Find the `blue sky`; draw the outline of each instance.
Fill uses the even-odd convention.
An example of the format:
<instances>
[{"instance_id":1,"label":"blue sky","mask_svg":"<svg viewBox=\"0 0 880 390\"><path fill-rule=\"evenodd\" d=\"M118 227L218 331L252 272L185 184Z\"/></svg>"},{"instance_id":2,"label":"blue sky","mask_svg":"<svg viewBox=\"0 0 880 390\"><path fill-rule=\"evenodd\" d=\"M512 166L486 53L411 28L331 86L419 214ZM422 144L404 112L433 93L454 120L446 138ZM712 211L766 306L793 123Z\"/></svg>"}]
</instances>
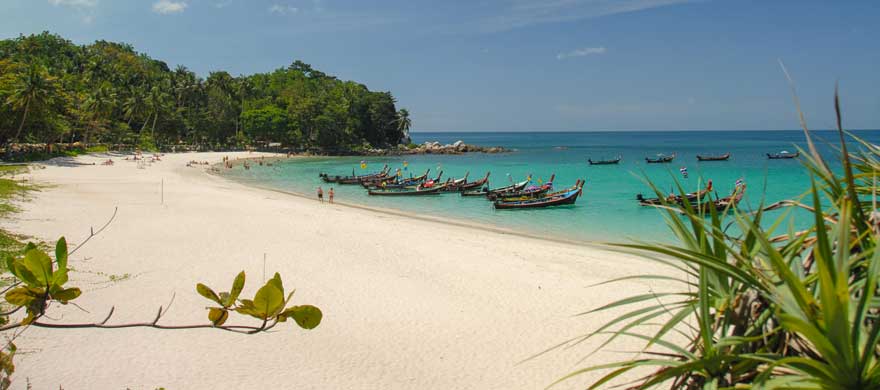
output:
<instances>
[{"instance_id":1,"label":"blue sky","mask_svg":"<svg viewBox=\"0 0 880 390\"><path fill-rule=\"evenodd\" d=\"M626 0L404 0L378 1L348 0L0 0L0 39L48 30L83 44L99 39L131 43L140 51L173 65L183 64L202 75L221 69L238 75L269 71L300 59L328 73L366 83L372 90L391 90L401 106L411 110L415 131L456 131L794 129L798 126L788 87L777 60L782 59L793 76L811 128L833 127L832 95L834 83L839 80L847 128L880 128L880 4L875 0L820 1Z\"/></svg>"}]
</instances>

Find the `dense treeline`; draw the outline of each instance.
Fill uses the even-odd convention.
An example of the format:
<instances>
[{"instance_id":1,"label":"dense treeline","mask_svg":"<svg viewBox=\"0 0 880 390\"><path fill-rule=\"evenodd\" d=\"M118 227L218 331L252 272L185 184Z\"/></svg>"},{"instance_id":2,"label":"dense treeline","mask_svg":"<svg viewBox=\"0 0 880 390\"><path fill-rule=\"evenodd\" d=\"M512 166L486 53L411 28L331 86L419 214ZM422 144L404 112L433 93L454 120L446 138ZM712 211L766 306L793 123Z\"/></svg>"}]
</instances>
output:
<instances>
[{"instance_id":1,"label":"dense treeline","mask_svg":"<svg viewBox=\"0 0 880 390\"><path fill-rule=\"evenodd\" d=\"M171 69L163 62L137 52L128 44L98 41L90 45L76 45L60 36L45 33L0 41L0 144L35 143L45 144L81 142L86 145L98 143L143 147L185 145L215 149L276 142L295 148L316 148L324 150L346 150L369 146L395 145L407 136L411 122L406 110L397 111L391 92L373 92L361 84L327 75L300 61L272 72L235 77L224 71L211 72L205 80L183 66Z\"/></svg>"}]
</instances>

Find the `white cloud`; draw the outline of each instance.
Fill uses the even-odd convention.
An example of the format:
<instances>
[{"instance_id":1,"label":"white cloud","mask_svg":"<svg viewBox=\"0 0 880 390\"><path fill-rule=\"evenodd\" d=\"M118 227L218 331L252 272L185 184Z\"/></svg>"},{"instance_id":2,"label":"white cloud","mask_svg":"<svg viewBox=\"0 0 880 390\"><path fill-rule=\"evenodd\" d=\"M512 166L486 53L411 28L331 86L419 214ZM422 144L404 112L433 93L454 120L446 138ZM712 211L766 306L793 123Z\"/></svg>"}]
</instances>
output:
<instances>
[{"instance_id":1,"label":"white cloud","mask_svg":"<svg viewBox=\"0 0 880 390\"><path fill-rule=\"evenodd\" d=\"M580 48L572 50L571 51L557 54L556 58L559 60L575 57L581 57L586 56L603 54L607 51L605 47L589 47L587 48Z\"/></svg>"},{"instance_id":2,"label":"white cloud","mask_svg":"<svg viewBox=\"0 0 880 390\"><path fill-rule=\"evenodd\" d=\"M268 9L270 13L282 15L293 14L299 12L299 8L288 5L274 4Z\"/></svg>"},{"instance_id":3,"label":"white cloud","mask_svg":"<svg viewBox=\"0 0 880 390\"><path fill-rule=\"evenodd\" d=\"M98 5L98 0L49 0L49 3L56 6L68 6L82 8L88 7L89 8L94 7Z\"/></svg>"},{"instance_id":4,"label":"white cloud","mask_svg":"<svg viewBox=\"0 0 880 390\"><path fill-rule=\"evenodd\" d=\"M510 0L509 5L491 15L480 20L480 29L486 32L499 32L544 23L567 22L625 13L690 2L699 0Z\"/></svg>"},{"instance_id":5,"label":"white cloud","mask_svg":"<svg viewBox=\"0 0 880 390\"><path fill-rule=\"evenodd\" d=\"M161 14L166 14L179 13L184 11L187 7L187 3L184 1L160 0L153 4L152 8L154 12Z\"/></svg>"}]
</instances>

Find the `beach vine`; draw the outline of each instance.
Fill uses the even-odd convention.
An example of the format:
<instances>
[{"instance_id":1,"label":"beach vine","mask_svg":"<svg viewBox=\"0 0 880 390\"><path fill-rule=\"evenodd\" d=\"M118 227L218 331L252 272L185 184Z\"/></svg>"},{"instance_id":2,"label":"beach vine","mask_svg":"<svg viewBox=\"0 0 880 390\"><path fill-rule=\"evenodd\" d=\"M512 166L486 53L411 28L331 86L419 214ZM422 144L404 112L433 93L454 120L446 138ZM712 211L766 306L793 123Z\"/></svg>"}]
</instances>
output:
<instances>
[{"instance_id":1,"label":"beach vine","mask_svg":"<svg viewBox=\"0 0 880 390\"><path fill-rule=\"evenodd\" d=\"M4 299L0 316L0 334L7 336L8 341L0 350L0 390L8 389L12 383L11 377L15 368L13 362L17 347L14 341L25 330L31 327L55 329L117 329L143 327L165 330L214 329L243 334L254 334L269 331L279 324L292 320L302 329L314 329L322 322L322 311L313 305L290 305L295 291L286 295L281 275L277 273L258 289L252 298L241 297L246 281L245 271L241 271L234 279L229 291L218 292L202 283L196 285L196 292L211 301L214 306L206 307L208 323L192 324L165 324L160 322L168 312L174 298L165 306L160 306L152 320L140 322L116 323L111 321L116 307L110 307L108 314L99 321L80 323L66 323L53 321L48 315L54 305L75 305L74 301L82 295L82 289L70 285L68 261L71 255L110 225L116 214L115 210L113 216L98 230L91 229L89 236L73 250L69 250L66 238L62 237L55 242L53 257L45 250L33 242L28 243L21 252L5 256L4 263L12 277L9 285L0 291ZM255 325L227 324L232 313L257 320Z\"/></svg>"}]
</instances>

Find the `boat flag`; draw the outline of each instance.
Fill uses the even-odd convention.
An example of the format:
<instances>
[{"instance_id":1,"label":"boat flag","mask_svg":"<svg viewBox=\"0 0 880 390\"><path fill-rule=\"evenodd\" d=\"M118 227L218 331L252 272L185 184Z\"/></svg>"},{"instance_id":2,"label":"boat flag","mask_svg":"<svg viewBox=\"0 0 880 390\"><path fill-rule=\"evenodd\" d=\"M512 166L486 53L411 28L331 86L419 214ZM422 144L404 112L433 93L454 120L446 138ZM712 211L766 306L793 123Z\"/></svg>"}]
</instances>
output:
<instances>
[{"instance_id":1,"label":"boat flag","mask_svg":"<svg viewBox=\"0 0 880 390\"><path fill-rule=\"evenodd\" d=\"M408 163L407 161L403 161L404 172L405 171L409 170L408 169Z\"/></svg>"},{"instance_id":2,"label":"boat flag","mask_svg":"<svg viewBox=\"0 0 880 390\"><path fill-rule=\"evenodd\" d=\"M688 171L686 167L682 167L681 169L680 167L680 172L684 178L688 178Z\"/></svg>"},{"instance_id":3,"label":"boat flag","mask_svg":"<svg viewBox=\"0 0 880 390\"><path fill-rule=\"evenodd\" d=\"M361 170L362 169L366 169L367 166L366 162L362 160L360 163Z\"/></svg>"}]
</instances>

